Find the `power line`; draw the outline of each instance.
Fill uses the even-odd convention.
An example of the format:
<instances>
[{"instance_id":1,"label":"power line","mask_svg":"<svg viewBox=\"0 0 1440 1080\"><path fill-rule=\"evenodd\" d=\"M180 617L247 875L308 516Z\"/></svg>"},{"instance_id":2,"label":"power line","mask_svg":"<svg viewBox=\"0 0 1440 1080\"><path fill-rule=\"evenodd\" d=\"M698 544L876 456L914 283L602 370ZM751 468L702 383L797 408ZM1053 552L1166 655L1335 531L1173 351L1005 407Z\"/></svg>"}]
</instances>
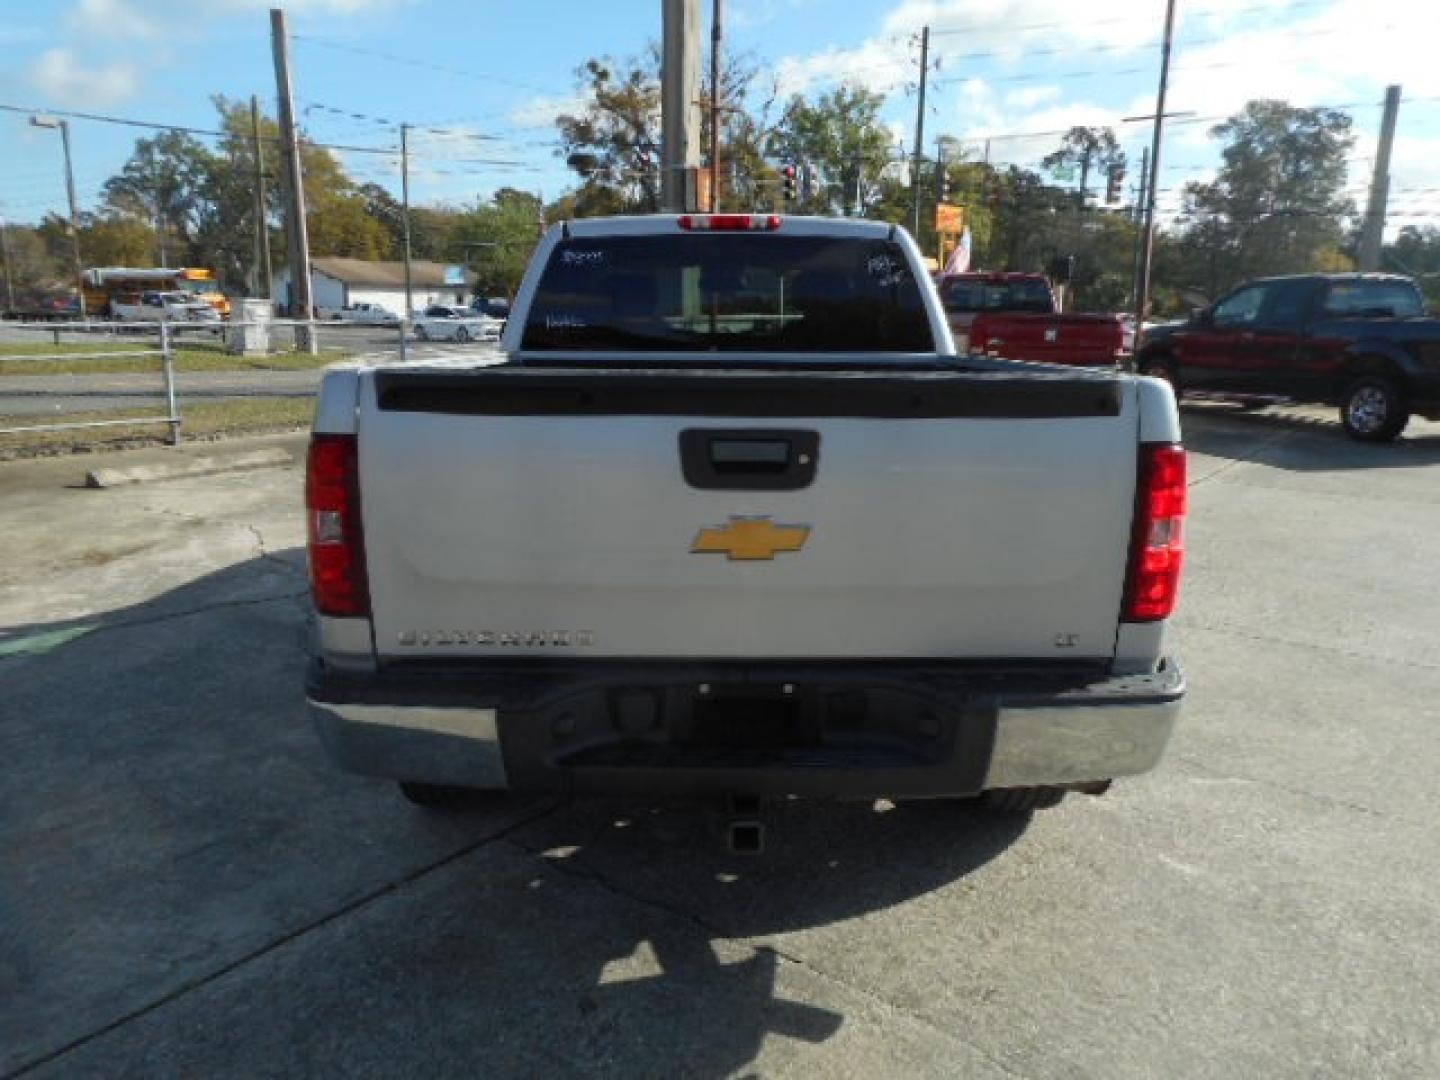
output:
<instances>
[{"instance_id":1,"label":"power line","mask_svg":"<svg viewBox=\"0 0 1440 1080\"><path fill-rule=\"evenodd\" d=\"M101 114L49 108L24 107L0 103L0 111L22 114L47 115L86 120L147 129L218 138L234 138L242 142L250 142L250 136L221 130L205 129L167 123L159 123ZM304 143L312 148L360 153L385 154L395 153L395 149L369 146L355 146L316 142L305 138ZM261 137L268 142L275 143L279 141L278 135L267 135Z\"/></svg>"},{"instance_id":2,"label":"power line","mask_svg":"<svg viewBox=\"0 0 1440 1080\"><path fill-rule=\"evenodd\" d=\"M1239 7L1200 9L1186 10L1187 17L1210 15L1229 15L1258 13L1281 14L1304 9L1330 6L1333 0L1296 0L1298 2L1281 6L1262 4ZM998 27L991 24L973 23L967 26L932 29L931 36L967 33L992 33L1000 29L1008 33L1047 29L1073 28L1075 23L1068 21L1049 21L1036 23ZM1133 15L1087 20L1087 25L1106 25L1127 24L1135 22Z\"/></svg>"},{"instance_id":3,"label":"power line","mask_svg":"<svg viewBox=\"0 0 1440 1080\"><path fill-rule=\"evenodd\" d=\"M536 86L525 82L416 59L311 36L291 33L291 40L358 55L367 56L398 64L532 91L548 95L551 89Z\"/></svg>"}]
</instances>

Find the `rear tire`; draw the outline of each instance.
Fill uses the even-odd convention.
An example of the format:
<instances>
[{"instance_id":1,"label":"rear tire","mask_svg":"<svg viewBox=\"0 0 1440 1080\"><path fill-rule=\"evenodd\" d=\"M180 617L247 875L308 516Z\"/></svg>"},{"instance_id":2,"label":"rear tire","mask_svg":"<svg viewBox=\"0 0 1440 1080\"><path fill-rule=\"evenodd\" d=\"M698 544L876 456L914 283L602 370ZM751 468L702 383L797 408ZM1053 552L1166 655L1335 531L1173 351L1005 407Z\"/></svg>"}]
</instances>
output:
<instances>
[{"instance_id":1,"label":"rear tire","mask_svg":"<svg viewBox=\"0 0 1440 1080\"><path fill-rule=\"evenodd\" d=\"M1403 388L1395 378L1381 374L1366 374L1355 379L1345 388L1340 409L1340 420L1346 434L1352 439L1365 442L1382 442L1394 440L1404 429L1411 417Z\"/></svg>"},{"instance_id":2,"label":"rear tire","mask_svg":"<svg viewBox=\"0 0 1440 1080\"><path fill-rule=\"evenodd\" d=\"M423 325L417 325L415 328L415 337L421 341L428 341L428 333Z\"/></svg>"},{"instance_id":3,"label":"rear tire","mask_svg":"<svg viewBox=\"0 0 1440 1080\"><path fill-rule=\"evenodd\" d=\"M480 790L456 786L401 781L399 785L402 795L411 803L427 810L450 813L473 808L481 803L483 794Z\"/></svg>"},{"instance_id":4,"label":"rear tire","mask_svg":"<svg viewBox=\"0 0 1440 1080\"><path fill-rule=\"evenodd\" d=\"M977 800L977 805L985 811L998 814L1027 814L1037 810L1055 807L1065 798L1066 791L1060 788L1044 786L995 789L983 792Z\"/></svg>"}]
</instances>

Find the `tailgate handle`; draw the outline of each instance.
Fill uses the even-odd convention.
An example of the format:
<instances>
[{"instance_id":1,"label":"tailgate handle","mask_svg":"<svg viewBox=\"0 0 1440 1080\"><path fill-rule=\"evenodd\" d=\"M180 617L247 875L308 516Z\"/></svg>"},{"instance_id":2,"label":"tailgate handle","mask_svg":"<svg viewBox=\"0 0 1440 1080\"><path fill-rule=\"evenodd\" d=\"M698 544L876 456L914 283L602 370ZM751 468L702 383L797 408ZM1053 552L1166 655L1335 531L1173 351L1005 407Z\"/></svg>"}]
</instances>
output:
<instances>
[{"instance_id":1,"label":"tailgate handle","mask_svg":"<svg viewBox=\"0 0 1440 1080\"><path fill-rule=\"evenodd\" d=\"M692 487L709 490L796 490L809 486L814 480L819 455L819 433L814 431L787 429L687 429L680 433L679 444L683 476Z\"/></svg>"}]
</instances>

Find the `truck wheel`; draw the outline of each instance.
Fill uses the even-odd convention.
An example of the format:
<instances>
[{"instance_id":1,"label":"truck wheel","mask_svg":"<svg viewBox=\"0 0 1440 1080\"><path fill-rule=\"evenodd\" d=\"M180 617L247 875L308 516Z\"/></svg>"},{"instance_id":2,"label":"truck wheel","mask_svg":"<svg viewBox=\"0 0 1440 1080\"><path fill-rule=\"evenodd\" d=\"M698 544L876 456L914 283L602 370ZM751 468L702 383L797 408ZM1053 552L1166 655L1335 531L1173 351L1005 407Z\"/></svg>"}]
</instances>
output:
<instances>
[{"instance_id":1,"label":"truck wheel","mask_svg":"<svg viewBox=\"0 0 1440 1080\"><path fill-rule=\"evenodd\" d=\"M477 789L446 785L401 781L399 785L402 794L412 804L429 810L449 812L461 811L473 807L479 803L481 792Z\"/></svg>"},{"instance_id":2,"label":"truck wheel","mask_svg":"<svg viewBox=\"0 0 1440 1080\"><path fill-rule=\"evenodd\" d=\"M1401 433L1409 421L1410 415L1403 389L1397 381L1388 375L1368 374L1359 377L1349 384L1342 396L1340 419L1346 434L1357 441L1380 442L1393 440Z\"/></svg>"},{"instance_id":3,"label":"truck wheel","mask_svg":"<svg viewBox=\"0 0 1440 1080\"><path fill-rule=\"evenodd\" d=\"M465 345L470 341L470 335L464 326L457 328L455 335L455 340L457 344Z\"/></svg>"},{"instance_id":4,"label":"truck wheel","mask_svg":"<svg viewBox=\"0 0 1440 1080\"><path fill-rule=\"evenodd\" d=\"M1057 806L1064 798L1066 791L1060 788L1044 786L995 789L983 792L978 799L978 805L985 811L1002 814L1019 814Z\"/></svg>"}]
</instances>

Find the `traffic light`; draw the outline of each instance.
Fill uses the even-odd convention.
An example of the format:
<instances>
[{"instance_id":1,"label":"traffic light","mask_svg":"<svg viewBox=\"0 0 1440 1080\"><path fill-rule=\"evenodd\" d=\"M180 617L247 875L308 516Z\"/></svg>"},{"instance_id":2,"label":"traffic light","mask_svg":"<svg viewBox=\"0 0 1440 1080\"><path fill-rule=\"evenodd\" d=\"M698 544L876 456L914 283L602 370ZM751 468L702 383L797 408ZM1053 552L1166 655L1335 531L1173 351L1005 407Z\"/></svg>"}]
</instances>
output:
<instances>
[{"instance_id":1,"label":"traffic light","mask_svg":"<svg viewBox=\"0 0 1440 1080\"><path fill-rule=\"evenodd\" d=\"M784 199L788 202L794 202L797 197L797 167L792 164L787 164L782 169L782 192Z\"/></svg>"},{"instance_id":2,"label":"traffic light","mask_svg":"<svg viewBox=\"0 0 1440 1080\"><path fill-rule=\"evenodd\" d=\"M943 202L948 201L950 194L950 184L948 172L945 162L941 161L936 163L936 188L938 201Z\"/></svg>"},{"instance_id":3,"label":"traffic light","mask_svg":"<svg viewBox=\"0 0 1440 1080\"><path fill-rule=\"evenodd\" d=\"M1123 164L1115 164L1110 167L1108 172L1106 192L1106 203L1112 205L1117 203L1121 200L1123 183L1125 175L1125 168Z\"/></svg>"}]
</instances>

